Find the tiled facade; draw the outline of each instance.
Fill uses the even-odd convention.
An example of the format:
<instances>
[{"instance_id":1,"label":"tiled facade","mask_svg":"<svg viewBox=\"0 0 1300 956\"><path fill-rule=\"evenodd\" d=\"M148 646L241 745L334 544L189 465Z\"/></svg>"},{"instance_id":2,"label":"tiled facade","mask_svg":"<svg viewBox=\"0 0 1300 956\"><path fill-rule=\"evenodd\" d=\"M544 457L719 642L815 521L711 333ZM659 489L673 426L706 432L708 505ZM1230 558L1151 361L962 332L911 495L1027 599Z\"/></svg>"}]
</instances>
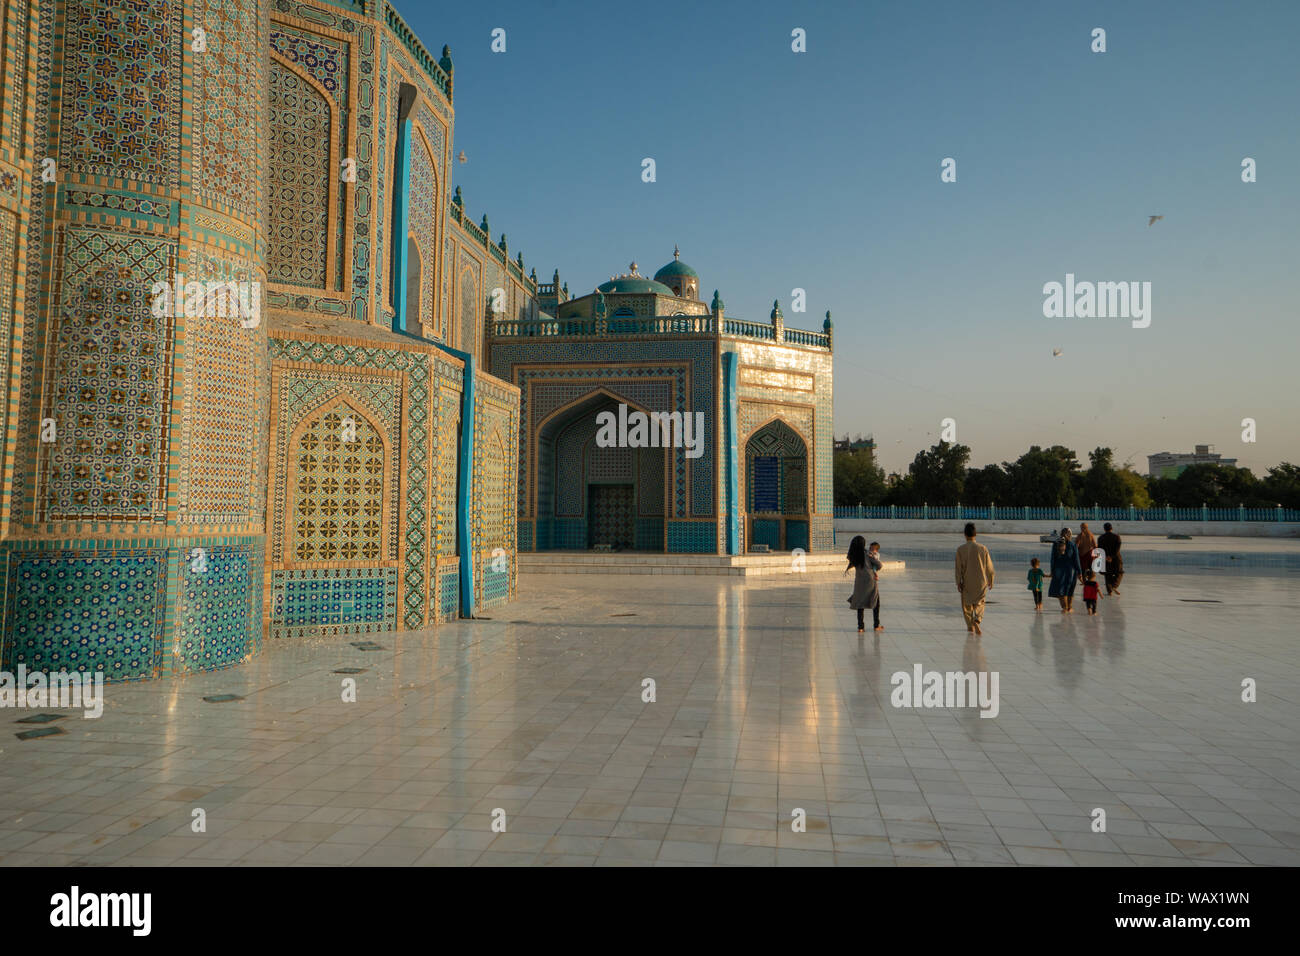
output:
<instances>
[{"instance_id":1,"label":"tiled facade","mask_svg":"<svg viewBox=\"0 0 1300 956\"><path fill-rule=\"evenodd\" d=\"M428 53L390 5L342 0L113 0L87 5L30 0L4 6L5 81L0 106L0 332L6 357L0 415L6 450L0 495L1 666L99 669L118 681L217 669L250 659L268 638L329 637L427 626L514 596L517 389L474 369L470 428L465 431L468 365L481 359L486 298L497 287L526 314L536 311L536 280L463 217L462 201L449 196L453 64ZM158 314L153 287L181 273L185 280L257 283L258 320L241 322L205 299L197 309ZM410 163L398 162L399 85L417 87ZM417 249L405 274L415 307L394 321L394 256ZM395 242L394 197L409 207L408 235Z\"/></svg>"},{"instance_id":2,"label":"tiled facade","mask_svg":"<svg viewBox=\"0 0 1300 956\"><path fill-rule=\"evenodd\" d=\"M105 0L94 5L18 0L3 7L5 82L0 107L0 325L5 455L0 481L0 662L98 668L121 680L217 669L250 659L266 640L417 629L514 599L517 550L594 546L715 554L746 542L728 523L744 510L746 443L764 428L789 430L776 547L830 547L830 336L732 320L700 300L699 278L684 265L665 279L575 298L558 282L543 284L482 214L476 224L452 182L453 62L424 48L391 4L340 0ZM623 403L647 411L701 412L704 442L698 458L677 447L611 454L594 446L594 412ZM240 282L261 306L254 315L232 315L198 286L190 308L158 311L156 282ZM729 401L723 358L741 356Z\"/></svg>"},{"instance_id":3,"label":"tiled facade","mask_svg":"<svg viewBox=\"0 0 1300 956\"><path fill-rule=\"evenodd\" d=\"M604 549L719 554L744 552L754 543L778 550L827 551L833 547L831 461L832 447L831 326L828 314L821 333L786 330L777 309L769 325L728 319L717 293L711 307L696 298L700 277L675 256L651 281L634 270L599 286L594 293L572 299L558 281L539 287L540 313L535 316L494 313L490 351L492 372L520 388L518 506L521 551ZM702 423L700 455L690 457L684 447L596 449L597 416L623 406L642 413L680 413ZM756 503L752 492L761 483L765 495Z\"/></svg>"}]
</instances>

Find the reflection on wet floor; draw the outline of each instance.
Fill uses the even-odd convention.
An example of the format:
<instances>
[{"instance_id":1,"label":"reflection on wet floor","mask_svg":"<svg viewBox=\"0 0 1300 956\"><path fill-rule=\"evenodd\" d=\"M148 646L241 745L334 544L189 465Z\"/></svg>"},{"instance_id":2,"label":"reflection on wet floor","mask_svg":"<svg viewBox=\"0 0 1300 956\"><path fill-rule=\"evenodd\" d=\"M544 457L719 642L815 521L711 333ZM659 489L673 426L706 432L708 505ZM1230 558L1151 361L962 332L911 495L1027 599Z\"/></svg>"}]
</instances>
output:
<instances>
[{"instance_id":1,"label":"reflection on wet floor","mask_svg":"<svg viewBox=\"0 0 1300 956\"><path fill-rule=\"evenodd\" d=\"M337 639L277 643L245 667L185 680L108 686L103 718L61 720L62 735L18 740L30 711L0 711L8 731L0 742L0 865L92 863L239 864L939 864L1300 864L1300 776L1294 757L1300 722L1291 579L1284 575L1130 573L1120 598L1102 599L1098 616L1063 615L1050 599L1036 615L1025 582L1026 562L1000 563L981 641L966 638L950 566L919 563L881 580L883 632L858 636L846 578L821 573L744 581L716 577L538 576L521 580L520 600L491 621L461 622L425 632L383 635L374 651ZM974 707L893 707L891 678L917 666L942 673L998 672L999 709L991 720ZM1258 703L1242 703L1242 680L1258 681ZM1107 832L1091 832L1092 810L1106 809ZM195 807L206 811L206 833L190 830ZM791 831L793 809L807 812L807 831ZM505 810L507 832L492 832L492 811ZM344 680L356 681L356 703L345 703ZM654 702L643 701L644 679L654 679Z\"/></svg>"}]
</instances>

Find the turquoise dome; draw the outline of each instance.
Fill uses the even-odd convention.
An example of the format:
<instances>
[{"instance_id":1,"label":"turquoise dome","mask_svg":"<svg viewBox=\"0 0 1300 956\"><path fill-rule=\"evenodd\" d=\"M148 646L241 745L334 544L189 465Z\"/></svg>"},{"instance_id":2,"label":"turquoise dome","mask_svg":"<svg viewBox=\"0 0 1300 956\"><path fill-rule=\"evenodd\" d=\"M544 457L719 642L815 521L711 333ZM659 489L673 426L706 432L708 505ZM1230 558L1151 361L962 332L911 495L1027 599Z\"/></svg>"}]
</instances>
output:
<instances>
[{"instance_id":1,"label":"turquoise dome","mask_svg":"<svg viewBox=\"0 0 1300 956\"><path fill-rule=\"evenodd\" d=\"M654 294L671 296L675 294L672 289L657 281L640 276L625 276L612 279L596 287L599 292L607 294Z\"/></svg>"},{"instance_id":2,"label":"turquoise dome","mask_svg":"<svg viewBox=\"0 0 1300 956\"><path fill-rule=\"evenodd\" d=\"M658 281L681 276L684 277L698 278L698 273L691 267L680 260L674 259L656 272L654 279Z\"/></svg>"}]
</instances>

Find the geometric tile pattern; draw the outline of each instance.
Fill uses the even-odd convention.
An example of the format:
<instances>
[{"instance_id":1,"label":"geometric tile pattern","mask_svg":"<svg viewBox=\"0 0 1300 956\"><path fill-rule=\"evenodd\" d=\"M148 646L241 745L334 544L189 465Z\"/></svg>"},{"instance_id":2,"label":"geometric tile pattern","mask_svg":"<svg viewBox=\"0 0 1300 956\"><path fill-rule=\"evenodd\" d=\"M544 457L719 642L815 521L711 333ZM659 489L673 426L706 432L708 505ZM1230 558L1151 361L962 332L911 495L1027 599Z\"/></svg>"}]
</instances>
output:
<instances>
[{"instance_id":1,"label":"geometric tile pattern","mask_svg":"<svg viewBox=\"0 0 1300 956\"><path fill-rule=\"evenodd\" d=\"M435 163L418 128L412 133L411 148L409 218L408 228L415 239L420 261L420 288L411 290L412 294L418 294L417 301L412 303L419 317L420 329L415 328L413 323L407 322L407 331L414 333L422 332L427 336L439 336L443 331L435 328L435 291L438 287L436 269L438 265L437 238L438 183Z\"/></svg>"},{"instance_id":2,"label":"geometric tile pattern","mask_svg":"<svg viewBox=\"0 0 1300 956\"><path fill-rule=\"evenodd\" d=\"M205 548L204 562L195 562L192 550L182 554L180 564L180 599L173 667L177 671L205 671L221 669L248 660L254 650L254 610L257 615L256 631L260 632L260 604L253 605L253 580L262 581L262 548L225 546Z\"/></svg>"},{"instance_id":3,"label":"geometric tile pattern","mask_svg":"<svg viewBox=\"0 0 1300 956\"><path fill-rule=\"evenodd\" d=\"M171 275L171 242L98 230L69 228L64 235L63 276L56 331L50 416L55 420L58 441L47 446L49 471L43 509L49 517L71 516L129 520L164 520L165 492L171 398L172 319L152 315L150 290L154 280Z\"/></svg>"},{"instance_id":4,"label":"geometric tile pattern","mask_svg":"<svg viewBox=\"0 0 1300 956\"><path fill-rule=\"evenodd\" d=\"M272 638L331 636L372 633L394 629L397 604L397 568L347 568L343 569L295 569L275 571L272 576L272 621L271 634Z\"/></svg>"},{"instance_id":5,"label":"geometric tile pattern","mask_svg":"<svg viewBox=\"0 0 1300 956\"><path fill-rule=\"evenodd\" d=\"M449 387L439 387L436 405L438 415L436 449L437 468L436 553L442 555L456 554L456 544L458 513L457 508L457 492L461 407L460 395Z\"/></svg>"},{"instance_id":6,"label":"geometric tile pattern","mask_svg":"<svg viewBox=\"0 0 1300 956\"><path fill-rule=\"evenodd\" d=\"M310 421L292 452L295 457L292 481L293 511L290 551L295 561L373 561L381 555L385 470L383 439L362 413L343 403Z\"/></svg>"},{"instance_id":7,"label":"geometric tile pattern","mask_svg":"<svg viewBox=\"0 0 1300 956\"><path fill-rule=\"evenodd\" d=\"M290 455L288 438L305 418L344 395L350 409L365 409L359 414L345 410L339 413L340 418L350 416L359 429L363 421L371 422L371 427L382 427L391 441L400 433L401 413L400 388L394 378L359 374L347 368L308 370L297 368L283 371L279 379L279 414L276 441L275 471L276 479L274 508L271 519L271 553L276 561L295 562L294 547L283 548L288 490L297 488L297 480L291 476L290 462L297 463ZM390 527L396 527L399 511L399 483L389 480L387 503ZM389 560L397 558L396 537L390 534L386 556Z\"/></svg>"},{"instance_id":8,"label":"geometric tile pattern","mask_svg":"<svg viewBox=\"0 0 1300 956\"><path fill-rule=\"evenodd\" d=\"M196 191L200 197L224 201L243 213L257 213L259 200L258 136L249 135L248 116L255 115L266 95L260 68L265 52L258 43L224 43L222 37L256 36L259 29L259 5L256 0L203 0L201 13L196 10L196 17L207 34L216 40L203 55L194 55L195 112L203 119L196 124L198 141L194 150Z\"/></svg>"},{"instance_id":9,"label":"geometric tile pattern","mask_svg":"<svg viewBox=\"0 0 1300 956\"><path fill-rule=\"evenodd\" d=\"M207 315L187 318L184 363L185 390L182 408L179 503L182 524L207 524L260 520L264 510L265 406L265 346L256 330L242 328L234 317ZM186 275L199 279L233 279L238 276L248 282L249 264L203 256L192 261Z\"/></svg>"},{"instance_id":10,"label":"geometric tile pattern","mask_svg":"<svg viewBox=\"0 0 1300 956\"><path fill-rule=\"evenodd\" d=\"M331 105L316 89L277 60L272 59L270 71L269 168L269 221L267 265L269 281L299 287L325 289L326 281L330 191L334 173L330 157Z\"/></svg>"},{"instance_id":11,"label":"geometric tile pattern","mask_svg":"<svg viewBox=\"0 0 1300 956\"><path fill-rule=\"evenodd\" d=\"M625 549L633 547L635 539L635 504L634 489L631 484L597 484L588 486L590 498L589 537L592 544L607 544L613 547Z\"/></svg>"},{"instance_id":12,"label":"geometric tile pattern","mask_svg":"<svg viewBox=\"0 0 1300 956\"><path fill-rule=\"evenodd\" d=\"M9 631L5 639L6 669L23 662L29 670L104 671L106 681L156 678L160 669L167 572L165 551L126 549L111 551L12 552L6 604L10 611Z\"/></svg>"},{"instance_id":13,"label":"geometric tile pattern","mask_svg":"<svg viewBox=\"0 0 1300 956\"><path fill-rule=\"evenodd\" d=\"M64 164L77 172L136 179L144 183L177 186L180 172L181 50L189 47L189 37L182 32L183 5L177 0L100 0L65 4L65 26L60 156Z\"/></svg>"}]
</instances>

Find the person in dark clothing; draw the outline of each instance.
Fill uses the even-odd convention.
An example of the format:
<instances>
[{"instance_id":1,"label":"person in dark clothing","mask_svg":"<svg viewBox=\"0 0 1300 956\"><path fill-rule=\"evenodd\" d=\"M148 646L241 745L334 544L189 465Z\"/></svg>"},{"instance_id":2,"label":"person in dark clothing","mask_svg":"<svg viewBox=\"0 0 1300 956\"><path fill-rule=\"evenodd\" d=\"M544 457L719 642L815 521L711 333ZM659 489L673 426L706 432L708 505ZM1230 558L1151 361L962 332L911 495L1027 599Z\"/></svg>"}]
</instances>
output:
<instances>
[{"instance_id":1,"label":"person in dark clothing","mask_svg":"<svg viewBox=\"0 0 1300 956\"><path fill-rule=\"evenodd\" d=\"M878 545L873 542L871 552L867 551L865 538L859 535L852 539L849 548L845 573L850 569L855 570L855 581L853 594L847 599L851 607L857 611L858 633L864 633L864 609L871 608L873 612L875 630L883 630L879 615L880 603L877 582L878 572L883 566L877 554Z\"/></svg>"},{"instance_id":2,"label":"person in dark clothing","mask_svg":"<svg viewBox=\"0 0 1300 956\"><path fill-rule=\"evenodd\" d=\"M1075 587L1082 570L1079 555L1068 528L1063 528L1060 538L1052 548L1050 559L1050 571L1051 583L1048 595L1058 598L1063 613L1072 613L1072 603Z\"/></svg>"},{"instance_id":3,"label":"person in dark clothing","mask_svg":"<svg viewBox=\"0 0 1300 956\"><path fill-rule=\"evenodd\" d=\"M1104 523L1104 533L1097 539L1097 546L1104 550L1106 557L1106 564L1104 576L1107 594L1119 594L1119 584L1123 576L1123 563L1120 555L1121 541L1120 536L1113 532L1111 523Z\"/></svg>"}]
</instances>

